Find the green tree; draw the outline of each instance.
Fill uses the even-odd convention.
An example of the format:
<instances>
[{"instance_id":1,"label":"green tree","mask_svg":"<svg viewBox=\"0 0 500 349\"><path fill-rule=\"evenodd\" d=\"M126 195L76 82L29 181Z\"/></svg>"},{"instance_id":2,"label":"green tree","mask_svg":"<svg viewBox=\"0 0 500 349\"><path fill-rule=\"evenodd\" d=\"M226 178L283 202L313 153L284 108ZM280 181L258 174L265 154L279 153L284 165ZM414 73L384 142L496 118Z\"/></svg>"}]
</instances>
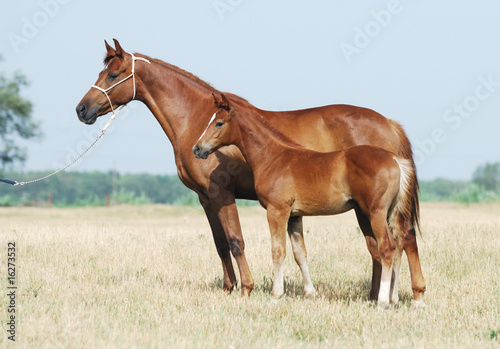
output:
<instances>
[{"instance_id":1,"label":"green tree","mask_svg":"<svg viewBox=\"0 0 500 349\"><path fill-rule=\"evenodd\" d=\"M21 72L15 72L12 77L8 77L0 73L0 165L6 165L17 161L22 162L26 159L26 154L24 149L17 145L19 139L38 139L41 135L38 123L34 122L31 116L32 112L32 103L20 96L21 88L28 85L26 77ZM0 55L0 62L3 60Z\"/></svg>"},{"instance_id":2,"label":"green tree","mask_svg":"<svg viewBox=\"0 0 500 349\"><path fill-rule=\"evenodd\" d=\"M473 182L479 186L489 191L500 191L500 163L494 163L492 164L488 163L478 167L473 175Z\"/></svg>"}]
</instances>

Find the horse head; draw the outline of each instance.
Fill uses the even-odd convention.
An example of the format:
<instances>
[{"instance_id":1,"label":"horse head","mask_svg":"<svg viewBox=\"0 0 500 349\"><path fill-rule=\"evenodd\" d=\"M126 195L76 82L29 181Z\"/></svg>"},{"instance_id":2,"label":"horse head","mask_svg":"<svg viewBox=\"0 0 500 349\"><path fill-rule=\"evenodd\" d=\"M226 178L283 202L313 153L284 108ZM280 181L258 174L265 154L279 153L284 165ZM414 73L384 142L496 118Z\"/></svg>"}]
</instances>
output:
<instances>
[{"instance_id":1,"label":"horse head","mask_svg":"<svg viewBox=\"0 0 500 349\"><path fill-rule=\"evenodd\" d=\"M231 127L234 110L230 107L229 102L225 96L221 93L221 99L218 99L213 93L214 102L218 109L213 115L208 124L205 130L198 140L196 145L193 148L193 152L196 157L200 159L205 159L212 153L222 146L232 144L234 136L233 128Z\"/></svg>"},{"instance_id":2,"label":"horse head","mask_svg":"<svg viewBox=\"0 0 500 349\"><path fill-rule=\"evenodd\" d=\"M143 58L137 57L124 51L117 40L114 39L115 49L105 41L106 50L107 50L104 62L105 67L99 74L98 79L78 104L76 111L79 120L89 125L94 123L98 117L115 110L118 106L126 104L135 98L136 92L134 69L135 60L140 59L150 63Z\"/></svg>"}]
</instances>

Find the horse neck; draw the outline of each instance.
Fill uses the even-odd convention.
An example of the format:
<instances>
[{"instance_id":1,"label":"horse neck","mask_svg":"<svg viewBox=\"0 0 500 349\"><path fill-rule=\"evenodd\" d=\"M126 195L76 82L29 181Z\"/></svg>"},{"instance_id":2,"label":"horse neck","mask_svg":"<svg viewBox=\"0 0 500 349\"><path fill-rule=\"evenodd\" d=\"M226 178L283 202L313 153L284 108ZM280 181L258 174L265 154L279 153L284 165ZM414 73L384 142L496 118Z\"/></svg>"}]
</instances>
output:
<instances>
[{"instance_id":1,"label":"horse neck","mask_svg":"<svg viewBox=\"0 0 500 349\"><path fill-rule=\"evenodd\" d=\"M150 110L158 121L171 142L177 155L181 145L194 138L197 132L196 127L207 122L199 119L200 115L207 114L207 120L215 109L211 92L207 87L182 74L166 63L158 63L151 59L151 64L142 65L137 71L137 99L143 102Z\"/></svg>"},{"instance_id":2,"label":"horse neck","mask_svg":"<svg viewBox=\"0 0 500 349\"><path fill-rule=\"evenodd\" d=\"M239 131L234 143L240 150L256 175L260 166L266 170L270 164L274 163L279 156L288 150L291 150L302 147L286 137L276 130L270 125L260 116L248 111L239 111L233 118L236 122Z\"/></svg>"}]
</instances>

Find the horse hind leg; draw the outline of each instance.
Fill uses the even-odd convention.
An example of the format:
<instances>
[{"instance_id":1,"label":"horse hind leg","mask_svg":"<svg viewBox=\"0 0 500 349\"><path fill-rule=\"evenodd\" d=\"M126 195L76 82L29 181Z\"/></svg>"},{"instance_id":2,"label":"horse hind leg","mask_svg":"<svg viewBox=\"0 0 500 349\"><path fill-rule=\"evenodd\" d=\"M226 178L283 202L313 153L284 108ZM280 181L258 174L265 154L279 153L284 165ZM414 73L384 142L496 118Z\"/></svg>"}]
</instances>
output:
<instances>
[{"instance_id":1,"label":"horse hind leg","mask_svg":"<svg viewBox=\"0 0 500 349\"><path fill-rule=\"evenodd\" d=\"M365 238L368 250L372 258L372 279L370 295L370 300L374 301L378 299L379 289L380 285L380 281L382 269L381 261L378 249L378 244L374 237L369 218L363 212L359 207L355 207L355 211L359 226Z\"/></svg>"},{"instance_id":2,"label":"horse hind leg","mask_svg":"<svg viewBox=\"0 0 500 349\"><path fill-rule=\"evenodd\" d=\"M303 279L304 284L305 298L314 298L316 291L312 282L309 271L307 260L307 253L304 241L303 234L303 230L302 217L291 217L288 222L288 232L290 239L295 260L299 267L301 271Z\"/></svg>"},{"instance_id":3,"label":"horse hind leg","mask_svg":"<svg viewBox=\"0 0 500 349\"><path fill-rule=\"evenodd\" d=\"M371 217L370 221L373 232L377 241L379 252L381 259L382 269L379 293L378 296L378 306L384 308L388 308L390 305L391 283L393 267L394 252L396 248L396 245L393 237L389 230L389 227L387 223L387 215L381 213L383 210Z\"/></svg>"},{"instance_id":4,"label":"horse hind leg","mask_svg":"<svg viewBox=\"0 0 500 349\"><path fill-rule=\"evenodd\" d=\"M390 298L391 304L396 304L399 300L399 293L398 295L399 289L400 269L402 258L403 246L403 242L401 236L399 228L392 228L397 230L395 235L396 237L396 247L393 259L393 268L391 288L390 294Z\"/></svg>"},{"instance_id":5,"label":"horse hind leg","mask_svg":"<svg viewBox=\"0 0 500 349\"><path fill-rule=\"evenodd\" d=\"M416 238L415 230L413 226L407 222L405 222L403 229L401 238L404 250L407 255L414 298L413 305L417 307L427 307L423 301L423 296L426 290L425 281L423 277L419 256Z\"/></svg>"}]
</instances>

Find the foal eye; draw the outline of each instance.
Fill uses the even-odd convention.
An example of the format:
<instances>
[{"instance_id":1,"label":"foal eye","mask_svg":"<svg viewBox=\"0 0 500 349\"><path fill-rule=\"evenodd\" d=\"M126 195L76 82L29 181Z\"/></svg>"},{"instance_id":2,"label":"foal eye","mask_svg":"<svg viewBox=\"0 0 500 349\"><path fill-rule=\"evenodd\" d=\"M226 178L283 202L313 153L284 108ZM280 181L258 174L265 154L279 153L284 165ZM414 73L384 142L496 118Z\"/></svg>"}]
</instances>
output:
<instances>
[{"instance_id":1,"label":"foal eye","mask_svg":"<svg viewBox=\"0 0 500 349\"><path fill-rule=\"evenodd\" d=\"M110 80L114 80L116 79L118 75L117 75L113 73L109 73L108 77Z\"/></svg>"},{"instance_id":2,"label":"foal eye","mask_svg":"<svg viewBox=\"0 0 500 349\"><path fill-rule=\"evenodd\" d=\"M225 124L222 122L217 122L215 125L216 128L220 128Z\"/></svg>"}]
</instances>

